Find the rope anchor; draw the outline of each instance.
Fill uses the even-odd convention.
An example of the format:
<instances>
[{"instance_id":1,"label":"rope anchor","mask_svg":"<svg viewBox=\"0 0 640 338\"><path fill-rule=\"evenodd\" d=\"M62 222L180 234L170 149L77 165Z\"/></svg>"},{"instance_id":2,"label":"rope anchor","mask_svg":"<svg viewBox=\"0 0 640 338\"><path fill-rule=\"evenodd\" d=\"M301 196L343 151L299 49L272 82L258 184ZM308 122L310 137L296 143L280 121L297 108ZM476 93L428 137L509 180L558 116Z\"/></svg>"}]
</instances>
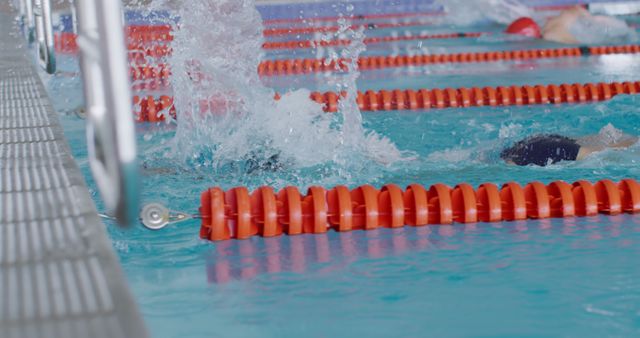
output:
<instances>
[{"instance_id":1,"label":"rope anchor","mask_svg":"<svg viewBox=\"0 0 640 338\"><path fill-rule=\"evenodd\" d=\"M142 209L139 218L141 223L148 229L153 230L160 230L171 224L177 223L196 218L199 218L199 215L193 215L168 209L164 205L157 203L148 203Z\"/></svg>"}]
</instances>

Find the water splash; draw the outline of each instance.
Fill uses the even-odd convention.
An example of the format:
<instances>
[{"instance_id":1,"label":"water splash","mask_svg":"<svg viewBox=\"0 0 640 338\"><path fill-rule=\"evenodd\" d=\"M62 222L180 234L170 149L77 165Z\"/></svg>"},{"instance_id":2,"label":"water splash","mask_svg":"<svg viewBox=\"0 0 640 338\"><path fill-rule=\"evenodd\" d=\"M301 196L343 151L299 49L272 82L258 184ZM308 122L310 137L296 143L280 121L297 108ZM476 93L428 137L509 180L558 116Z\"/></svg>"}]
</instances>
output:
<instances>
[{"instance_id":1,"label":"water splash","mask_svg":"<svg viewBox=\"0 0 640 338\"><path fill-rule=\"evenodd\" d=\"M601 15L581 15L576 21L569 25L568 30L579 43L586 44L606 44L638 42L638 35L634 28L631 27L623 20L613 17Z\"/></svg>"},{"instance_id":2,"label":"water splash","mask_svg":"<svg viewBox=\"0 0 640 338\"><path fill-rule=\"evenodd\" d=\"M303 89L284 94L278 101L274 100L274 91L262 85L256 70L260 61L263 43L261 18L254 5L254 0L194 0L175 10L180 19L172 45L174 52L168 59L173 74L171 79L178 113L178 124L174 146L174 155L189 163L219 168L226 163L241 160L258 163L258 167L275 161L291 169L331 163L350 170L337 170L345 174L356 168L365 168L372 161L386 165L402 159L403 154L386 138L364 130L356 101L356 59L364 49L363 32L352 30L346 17L340 20L341 30L336 34L349 34L357 41L341 52L341 57L350 58L349 70L336 82L338 89L346 91L346 97L340 101L339 114L325 114L320 105L310 100L308 90Z\"/></svg>"},{"instance_id":3,"label":"water splash","mask_svg":"<svg viewBox=\"0 0 640 338\"><path fill-rule=\"evenodd\" d=\"M532 17L535 15L528 6L519 0L475 0L471 1L467 0L436 0L436 2L442 6L447 15L445 20L448 23L459 26L466 26L476 24L480 22L487 21L495 22L501 24L508 24L520 17Z\"/></svg>"}]
</instances>

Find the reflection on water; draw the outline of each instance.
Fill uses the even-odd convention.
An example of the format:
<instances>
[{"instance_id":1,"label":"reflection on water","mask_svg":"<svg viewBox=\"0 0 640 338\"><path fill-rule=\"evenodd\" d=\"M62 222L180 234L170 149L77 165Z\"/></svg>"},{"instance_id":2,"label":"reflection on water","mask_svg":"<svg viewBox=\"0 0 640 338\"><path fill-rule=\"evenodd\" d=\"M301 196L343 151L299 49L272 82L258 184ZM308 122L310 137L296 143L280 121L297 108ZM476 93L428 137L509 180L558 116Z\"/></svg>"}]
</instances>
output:
<instances>
[{"instance_id":1,"label":"reflection on water","mask_svg":"<svg viewBox=\"0 0 640 338\"><path fill-rule=\"evenodd\" d=\"M381 229L364 232L331 233L324 235L285 236L273 238L257 238L249 240L234 240L215 243L212 249L205 253L207 282L216 284L244 280L251 280L264 274L295 273L313 273L334 272L347 269L348 265L359 260L383 260L390 257L408 254L416 255L435 250L461 250L463 246L477 246L488 240L493 245L499 245L495 239L500 239L507 246L517 243L537 239L541 236L554 235L553 241L560 242L566 240L574 241L577 236L584 246L590 241L594 241L619 237L625 232L640 232L640 220L629 220L630 215L608 217L600 216L584 219L580 218L548 219L533 221L519 221L506 223L429 226L392 229ZM631 244L624 239L620 244Z\"/></svg>"}]
</instances>

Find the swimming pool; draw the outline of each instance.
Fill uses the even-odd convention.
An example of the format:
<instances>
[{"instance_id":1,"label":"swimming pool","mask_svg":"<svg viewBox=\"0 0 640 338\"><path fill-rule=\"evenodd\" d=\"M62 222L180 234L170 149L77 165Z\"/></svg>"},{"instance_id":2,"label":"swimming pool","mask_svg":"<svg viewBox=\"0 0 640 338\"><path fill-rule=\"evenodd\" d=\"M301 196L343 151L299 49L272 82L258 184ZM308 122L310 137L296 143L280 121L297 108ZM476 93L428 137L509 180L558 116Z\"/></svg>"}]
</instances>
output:
<instances>
[{"instance_id":1,"label":"swimming pool","mask_svg":"<svg viewBox=\"0 0 640 338\"><path fill-rule=\"evenodd\" d=\"M223 337L374 336L633 336L640 333L640 274L634 262L640 253L640 217L621 215L495 223L460 224L266 238L211 243L198 238L199 221L187 221L153 233L140 227L123 232L108 222L108 229L134 294L154 337ZM168 145L176 126L138 124L141 161L144 166L144 202L158 201L176 210L196 213L201 192L214 185L227 189L241 184L253 189L265 184L273 187L347 184L351 187L363 184L378 186L391 182L404 186L414 182L426 185L440 182L452 186L463 181L476 186L484 182L541 182L634 178L639 177L640 146L636 145L625 151L606 151L579 162L540 167L507 166L498 159L501 147L533 133L548 132L577 136L595 133L609 124L629 134L640 134L639 97L623 95L608 101L589 104L449 109L364 113L365 127L389 138L409 159L386 166L375 163L360 154L350 154L350 161L276 170L259 170L249 174L241 162L215 167L196 159L187 165L175 159ZM593 82L636 81L640 72L640 55L622 55L398 68L363 72L357 83L359 90ZM533 41L506 42L499 38L479 38L423 41L429 53L544 48L558 45ZM75 79L59 75L48 80L54 99L60 111L72 110L79 105L80 87ZM75 157L90 182L84 136L84 120L68 113L61 118ZM280 92L302 87L312 90L328 90L329 75L264 77L263 81ZM417 49L417 42L380 44L366 51L365 55L404 53ZM275 51L266 57L303 57L307 51ZM488 24L464 29L497 32L499 27ZM413 28L415 31L451 31L451 26ZM61 67L74 73L74 59L63 60ZM368 34L389 35L389 31L375 31Z\"/></svg>"}]
</instances>

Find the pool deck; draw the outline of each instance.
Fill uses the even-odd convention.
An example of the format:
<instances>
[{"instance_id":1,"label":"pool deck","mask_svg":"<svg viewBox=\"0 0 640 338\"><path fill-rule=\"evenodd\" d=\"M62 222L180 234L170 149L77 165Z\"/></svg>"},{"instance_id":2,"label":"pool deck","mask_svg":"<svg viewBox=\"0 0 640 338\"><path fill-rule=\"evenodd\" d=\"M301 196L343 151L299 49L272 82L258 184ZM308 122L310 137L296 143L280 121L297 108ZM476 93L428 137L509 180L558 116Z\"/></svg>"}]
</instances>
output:
<instances>
[{"instance_id":1,"label":"pool deck","mask_svg":"<svg viewBox=\"0 0 640 338\"><path fill-rule=\"evenodd\" d=\"M63 338L82 337L148 337L147 332L110 242L80 171L71 155L62 130L24 39L19 32L12 13L4 5L0 8L0 337L59 337Z\"/></svg>"}]
</instances>

